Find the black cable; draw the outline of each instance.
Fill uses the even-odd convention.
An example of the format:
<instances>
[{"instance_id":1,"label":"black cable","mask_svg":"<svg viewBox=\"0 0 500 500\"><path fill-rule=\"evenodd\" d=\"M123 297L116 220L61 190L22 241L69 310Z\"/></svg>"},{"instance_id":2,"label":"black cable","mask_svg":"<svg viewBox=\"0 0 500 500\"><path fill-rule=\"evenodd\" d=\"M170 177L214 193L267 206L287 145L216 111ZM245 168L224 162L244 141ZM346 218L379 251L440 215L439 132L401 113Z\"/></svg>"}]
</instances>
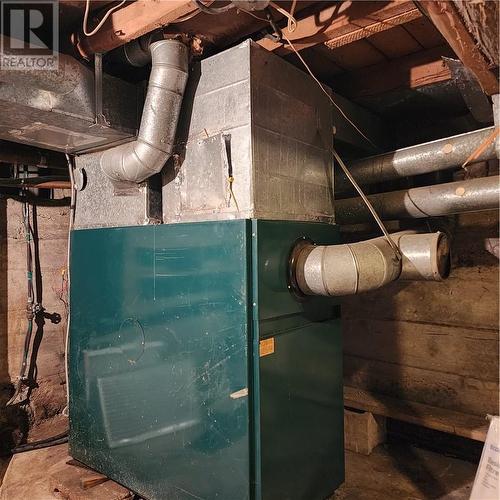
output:
<instances>
[{"instance_id":1,"label":"black cable","mask_svg":"<svg viewBox=\"0 0 500 500\"><path fill-rule=\"evenodd\" d=\"M0 199L12 199L15 201L23 203L25 202L32 205L43 206L69 206L71 201L69 197L66 197L58 199L48 199L29 194L18 195L14 194L0 193Z\"/></svg>"},{"instance_id":2,"label":"black cable","mask_svg":"<svg viewBox=\"0 0 500 500\"><path fill-rule=\"evenodd\" d=\"M23 202L23 220L26 248L26 266L27 288L27 302L26 307L27 327L25 336L20 369L17 382L15 386L15 391L13 395L6 404L6 406L14 404L21 392L22 387L27 383L26 373L28 362L28 358L33 331L33 322L39 310L39 306L36 301L33 284L33 265L32 244L34 240L34 235L30 220L30 214L29 203Z\"/></svg>"},{"instance_id":3,"label":"black cable","mask_svg":"<svg viewBox=\"0 0 500 500\"><path fill-rule=\"evenodd\" d=\"M22 445L16 447L11 450L12 454L20 453L33 450L40 449L61 444L68 442L68 431L64 432L52 437Z\"/></svg>"},{"instance_id":4,"label":"black cable","mask_svg":"<svg viewBox=\"0 0 500 500\"><path fill-rule=\"evenodd\" d=\"M210 6L210 7L206 6L201 0L194 0L195 3L198 8L203 12L211 15L215 15L223 13L228 11L234 8L236 6L232 3L221 7L214 7Z\"/></svg>"},{"instance_id":5,"label":"black cable","mask_svg":"<svg viewBox=\"0 0 500 500\"><path fill-rule=\"evenodd\" d=\"M268 34L265 36L270 39L276 43L280 43L283 39L283 35L281 29L276 23L273 18L272 13L269 8L268 6L264 11L266 15L267 20L269 23L274 33Z\"/></svg>"}]
</instances>

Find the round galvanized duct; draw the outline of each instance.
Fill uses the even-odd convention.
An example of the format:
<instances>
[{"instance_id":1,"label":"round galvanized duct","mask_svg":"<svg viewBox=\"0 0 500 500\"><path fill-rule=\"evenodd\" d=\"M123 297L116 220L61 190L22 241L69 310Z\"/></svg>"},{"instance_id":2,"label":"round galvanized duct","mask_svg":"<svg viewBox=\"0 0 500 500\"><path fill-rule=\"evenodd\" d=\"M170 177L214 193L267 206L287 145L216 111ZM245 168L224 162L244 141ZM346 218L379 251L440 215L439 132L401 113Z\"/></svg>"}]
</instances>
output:
<instances>
[{"instance_id":1,"label":"round galvanized duct","mask_svg":"<svg viewBox=\"0 0 500 500\"><path fill-rule=\"evenodd\" d=\"M402 259L397 258L393 249L385 237L381 237L351 244L320 246L302 243L294 265L294 280L300 291L306 295L345 296L377 289L397 279L441 281L448 276L450 263L450 247L448 239L444 233L419 234L413 231L405 231L389 235L401 251Z\"/></svg>"},{"instance_id":2,"label":"round galvanized duct","mask_svg":"<svg viewBox=\"0 0 500 500\"><path fill-rule=\"evenodd\" d=\"M498 208L500 191L499 176L488 177L415 188L372 195L368 196L369 201L382 219L389 220L395 220L405 218L422 218L493 209ZM361 198L335 200L335 210L336 222L340 224L354 224L372 220L372 216Z\"/></svg>"},{"instance_id":3,"label":"round galvanized duct","mask_svg":"<svg viewBox=\"0 0 500 500\"><path fill-rule=\"evenodd\" d=\"M350 166L350 171L359 184L364 185L382 182L409 176L413 176L452 168L461 165L469 156L493 131L494 127L486 128L393 151L385 154L370 157L355 161ZM352 186L345 175L340 170L335 177L335 191L341 192ZM493 141L474 161L481 161L496 158L495 144Z\"/></svg>"},{"instance_id":4,"label":"round galvanized duct","mask_svg":"<svg viewBox=\"0 0 500 500\"><path fill-rule=\"evenodd\" d=\"M188 47L178 40L162 40L151 44L150 49L152 65L147 94L143 111L139 133L135 141L114 147L104 152L100 160L101 168L108 177L114 181L122 181L139 183L162 169L172 152L181 105L188 75Z\"/></svg>"},{"instance_id":5,"label":"round galvanized duct","mask_svg":"<svg viewBox=\"0 0 500 500\"><path fill-rule=\"evenodd\" d=\"M443 232L429 233L416 233L408 231L391 235L391 238L397 243L402 255L402 262L401 273L398 279L403 280L418 280L441 281L448 277L451 265L450 258L450 245L449 238Z\"/></svg>"}]
</instances>

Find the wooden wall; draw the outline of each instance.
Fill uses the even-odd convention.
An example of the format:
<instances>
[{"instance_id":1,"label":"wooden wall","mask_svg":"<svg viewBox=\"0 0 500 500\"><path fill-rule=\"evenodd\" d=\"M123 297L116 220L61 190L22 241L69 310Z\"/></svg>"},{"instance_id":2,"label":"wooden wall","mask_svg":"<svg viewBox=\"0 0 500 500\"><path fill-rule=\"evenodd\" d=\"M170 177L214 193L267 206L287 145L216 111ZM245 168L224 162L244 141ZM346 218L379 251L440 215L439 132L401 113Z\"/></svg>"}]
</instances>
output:
<instances>
[{"instance_id":1,"label":"wooden wall","mask_svg":"<svg viewBox=\"0 0 500 500\"><path fill-rule=\"evenodd\" d=\"M31 425L59 413L65 405L64 344L66 325L66 308L63 300L67 300L65 293L61 291L63 287L63 272L66 268L67 233L68 223L68 207L37 207L38 256L41 273L42 304L45 309L44 319L34 327L33 340L37 353L33 364L35 384L32 391L29 405L23 407L13 415L13 410L5 409L4 404L8 398L19 371L26 328L26 248L22 217L22 204L12 200L0 200L0 388L2 388L0 403L0 439L2 434L2 422L4 432L9 432L8 427L14 425L12 421L13 416L19 418L23 415Z\"/></svg>"},{"instance_id":2,"label":"wooden wall","mask_svg":"<svg viewBox=\"0 0 500 500\"><path fill-rule=\"evenodd\" d=\"M499 369L498 353L499 291L498 258L498 213L494 211L457 216L454 222L452 251L453 265L450 277L445 282L396 282L378 291L344 299L342 305L344 349L344 367L345 385L378 394L479 416L498 413Z\"/></svg>"},{"instance_id":3,"label":"wooden wall","mask_svg":"<svg viewBox=\"0 0 500 500\"><path fill-rule=\"evenodd\" d=\"M442 283L428 282L397 282L382 290L344 299L342 305L345 385L377 394L477 416L498 412L498 304L499 296L498 271L498 218L496 211L456 216L453 234L453 268L449 279ZM68 208L40 207L38 211L39 252L43 283L43 304L49 314L60 314L62 321L56 325L46 317L42 332L38 329L37 386L33 391L27 417L31 423L47 418L61 411L65 404L64 365L64 339L66 324L66 310L61 298L62 270L66 268L66 257ZM6 387L17 377L25 328L26 283L25 276L25 252L20 203L0 201L0 386ZM3 412L0 408L0 438ZM4 389L2 401L7 400Z\"/></svg>"}]
</instances>

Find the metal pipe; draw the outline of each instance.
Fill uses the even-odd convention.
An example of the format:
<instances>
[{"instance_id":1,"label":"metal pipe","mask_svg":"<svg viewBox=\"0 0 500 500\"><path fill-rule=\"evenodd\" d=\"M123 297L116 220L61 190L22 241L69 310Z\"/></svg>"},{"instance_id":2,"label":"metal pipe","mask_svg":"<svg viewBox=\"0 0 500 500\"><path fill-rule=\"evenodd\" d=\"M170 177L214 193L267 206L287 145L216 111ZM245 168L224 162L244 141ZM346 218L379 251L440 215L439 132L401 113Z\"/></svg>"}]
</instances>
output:
<instances>
[{"instance_id":1,"label":"metal pipe","mask_svg":"<svg viewBox=\"0 0 500 500\"><path fill-rule=\"evenodd\" d=\"M469 156L493 131L495 127L490 127L470 132L409 147L356 161L351 164L350 171L358 183L364 185L392 180L397 178L411 176L449 169L462 164ZM340 193L350 187L350 182L344 174L339 171L336 176L335 183L335 190ZM492 159L496 157L494 142L474 161L482 161Z\"/></svg>"},{"instance_id":2,"label":"metal pipe","mask_svg":"<svg viewBox=\"0 0 500 500\"><path fill-rule=\"evenodd\" d=\"M68 189L70 185L66 176L35 176L33 177L7 178L0 178L0 187L15 187L57 189Z\"/></svg>"},{"instance_id":3,"label":"metal pipe","mask_svg":"<svg viewBox=\"0 0 500 500\"><path fill-rule=\"evenodd\" d=\"M412 280L441 281L447 278L449 274L451 265L450 252L450 243L448 238L445 233L440 232L432 233L419 233L415 231L403 231L390 235L400 250L402 257L401 273L398 278L401 280Z\"/></svg>"},{"instance_id":4,"label":"metal pipe","mask_svg":"<svg viewBox=\"0 0 500 500\"><path fill-rule=\"evenodd\" d=\"M414 231L405 231L389 235L401 251L402 259L398 258L385 236L350 244L321 246L316 246L312 243L305 244L301 242L298 255L294 264L294 274L293 279L298 289L305 295L346 296L377 289L397 279L441 281L448 276L450 264L450 246L447 236L443 233L418 233Z\"/></svg>"},{"instance_id":5,"label":"metal pipe","mask_svg":"<svg viewBox=\"0 0 500 500\"><path fill-rule=\"evenodd\" d=\"M405 218L421 218L447 215L468 212L495 209L499 207L499 176L488 177L435 185L372 195L367 197L381 218L387 220L395 220ZM351 224L371 221L372 217L361 198L350 198L335 201L335 210L336 222L342 224Z\"/></svg>"},{"instance_id":6,"label":"metal pipe","mask_svg":"<svg viewBox=\"0 0 500 500\"><path fill-rule=\"evenodd\" d=\"M296 270L296 278L299 289L306 295L340 296L351 295L379 288L396 279L401 274L401 262L396 256L394 251L385 237L380 237L369 240L352 244L319 246L310 245L303 249L298 258Z\"/></svg>"},{"instance_id":7,"label":"metal pipe","mask_svg":"<svg viewBox=\"0 0 500 500\"><path fill-rule=\"evenodd\" d=\"M162 169L172 152L180 110L188 74L188 47L178 40L162 40L151 44L150 49L152 65L147 94L142 116L139 134L135 141L120 145L105 151L101 157L100 162L103 171L111 180L139 183Z\"/></svg>"}]
</instances>

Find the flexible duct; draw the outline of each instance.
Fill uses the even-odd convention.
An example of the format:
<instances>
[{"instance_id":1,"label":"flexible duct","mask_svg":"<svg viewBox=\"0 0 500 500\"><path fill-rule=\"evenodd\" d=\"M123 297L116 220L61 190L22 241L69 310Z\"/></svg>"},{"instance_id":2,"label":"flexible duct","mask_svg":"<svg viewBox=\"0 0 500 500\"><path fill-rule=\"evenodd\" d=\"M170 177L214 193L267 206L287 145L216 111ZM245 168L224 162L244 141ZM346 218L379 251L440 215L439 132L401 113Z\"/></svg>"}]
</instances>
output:
<instances>
[{"instance_id":1,"label":"flexible duct","mask_svg":"<svg viewBox=\"0 0 500 500\"><path fill-rule=\"evenodd\" d=\"M467 212L495 209L499 206L500 187L499 182L499 176L488 177L415 188L372 195L368 196L369 201L382 219L389 220L395 220L405 218L420 218L442 216ZM361 198L335 200L335 210L336 222L340 224L352 224L370 221L372 217Z\"/></svg>"},{"instance_id":2,"label":"flexible duct","mask_svg":"<svg viewBox=\"0 0 500 500\"><path fill-rule=\"evenodd\" d=\"M397 279L416 280L428 280L441 281L449 275L450 249L448 238L442 233L419 234L413 231L405 231L390 235L401 251L402 259L399 260L385 236L351 244L320 246L312 244L302 246L296 261L294 273L297 286L304 295L345 296L377 289Z\"/></svg>"},{"instance_id":3,"label":"flexible duct","mask_svg":"<svg viewBox=\"0 0 500 500\"><path fill-rule=\"evenodd\" d=\"M363 185L387 181L408 176L412 176L449 169L462 164L469 156L493 131L494 126L401 149L380 155L370 157L353 162L350 166L350 171L358 183ZM338 172L335 182L335 188L337 192L342 192L351 186L349 180L342 172ZM474 161L480 161L492 159L496 157L494 141Z\"/></svg>"},{"instance_id":4,"label":"flexible duct","mask_svg":"<svg viewBox=\"0 0 500 500\"><path fill-rule=\"evenodd\" d=\"M181 105L188 75L188 49L186 45L176 40L161 40L150 45L152 67L138 136L135 141L120 145L105 151L101 157L100 163L103 171L112 181L140 183L155 173L160 172L172 152Z\"/></svg>"}]
</instances>

